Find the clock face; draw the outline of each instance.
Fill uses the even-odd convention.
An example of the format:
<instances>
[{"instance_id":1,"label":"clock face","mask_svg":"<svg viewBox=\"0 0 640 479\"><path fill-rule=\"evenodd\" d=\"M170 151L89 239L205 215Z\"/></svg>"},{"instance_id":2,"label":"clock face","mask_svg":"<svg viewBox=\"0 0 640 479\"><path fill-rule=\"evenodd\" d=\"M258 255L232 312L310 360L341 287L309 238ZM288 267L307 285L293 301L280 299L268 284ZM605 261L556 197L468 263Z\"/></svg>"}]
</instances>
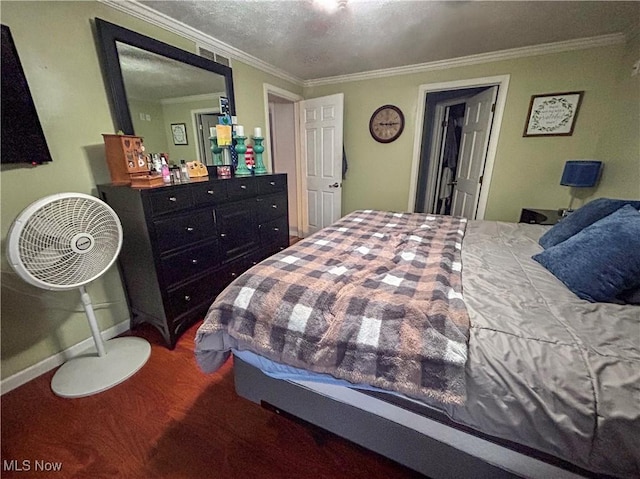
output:
<instances>
[{"instance_id":1,"label":"clock face","mask_svg":"<svg viewBox=\"0 0 640 479\"><path fill-rule=\"evenodd\" d=\"M402 111L397 107L393 105L384 105L376 110L371 117L369 125L370 133L375 140L382 143L389 143L397 139L402 133L404 126L404 117Z\"/></svg>"}]
</instances>

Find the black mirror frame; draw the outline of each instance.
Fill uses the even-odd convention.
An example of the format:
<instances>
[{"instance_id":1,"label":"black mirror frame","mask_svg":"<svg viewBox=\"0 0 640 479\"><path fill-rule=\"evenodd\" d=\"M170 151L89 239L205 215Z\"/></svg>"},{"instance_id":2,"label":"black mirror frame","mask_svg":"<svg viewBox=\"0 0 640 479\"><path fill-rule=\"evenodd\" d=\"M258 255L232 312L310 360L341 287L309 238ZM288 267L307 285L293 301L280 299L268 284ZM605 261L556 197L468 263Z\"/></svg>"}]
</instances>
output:
<instances>
[{"instance_id":1,"label":"black mirror frame","mask_svg":"<svg viewBox=\"0 0 640 479\"><path fill-rule=\"evenodd\" d=\"M103 20L96 17L95 22L97 35L103 58L104 70L110 91L117 123L117 129L128 135L135 135L116 46L117 41L184 63L224 76L226 89L231 115L235 115L235 105L232 72L231 68L162 42Z\"/></svg>"}]
</instances>

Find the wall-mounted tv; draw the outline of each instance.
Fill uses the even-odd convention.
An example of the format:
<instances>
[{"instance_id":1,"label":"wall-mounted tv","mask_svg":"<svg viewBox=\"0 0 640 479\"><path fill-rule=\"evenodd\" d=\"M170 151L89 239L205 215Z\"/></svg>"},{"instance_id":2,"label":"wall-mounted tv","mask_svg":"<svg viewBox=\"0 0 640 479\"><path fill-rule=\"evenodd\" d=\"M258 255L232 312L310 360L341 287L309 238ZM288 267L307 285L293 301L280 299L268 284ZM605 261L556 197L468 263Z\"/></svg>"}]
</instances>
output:
<instances>
[{"instance_id":1,"label":"wall-mounted tv","mask_svg":"<svg viewBox=\"0 0 640 479\"><path fill-rule=\"evenodd\" d=\"M1 82L1 131L0 162L5 163L27 163L35 165L44 163L52 160L49 150L16 48L14 44L10 30L7 26L1 24L1 68L0 72Z\"/></svg>"}]
</instances>

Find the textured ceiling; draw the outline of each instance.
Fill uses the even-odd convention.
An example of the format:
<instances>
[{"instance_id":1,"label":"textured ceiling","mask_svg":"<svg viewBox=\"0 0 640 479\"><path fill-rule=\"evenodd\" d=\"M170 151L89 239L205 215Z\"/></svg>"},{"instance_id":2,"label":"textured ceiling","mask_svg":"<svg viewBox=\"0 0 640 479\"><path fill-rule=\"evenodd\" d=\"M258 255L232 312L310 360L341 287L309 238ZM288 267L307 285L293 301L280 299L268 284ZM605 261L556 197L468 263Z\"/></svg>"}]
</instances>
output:
<instances>
[{"instance_id":1,"label":"textured ceiling","mask_svg":"<svg viewBox=\"0 0 640 479\"><path fill-rule=\"evenodd\" d=\"M120 64L128 100L156 101L197 96L225 92L226 88L224 76L199 68L119 42L116 43Z\"/></svg>"},{"instance_id":2,"label":"textured ceiling","mask_svg":"<svg viewBox=\"0 0 640 479\"><path fill-rule=\"evenodd\" d=\"M594 1L530 1L526 2L363 0L340 0L341 7L329 12L318 7L318 0L244 1L239 0L179 1L139 1L138 2L276 67L299 79L308 80L436 61L514 48L622 32L627 33L640 26L640 2Z\"/></svg>"}]
</instances>

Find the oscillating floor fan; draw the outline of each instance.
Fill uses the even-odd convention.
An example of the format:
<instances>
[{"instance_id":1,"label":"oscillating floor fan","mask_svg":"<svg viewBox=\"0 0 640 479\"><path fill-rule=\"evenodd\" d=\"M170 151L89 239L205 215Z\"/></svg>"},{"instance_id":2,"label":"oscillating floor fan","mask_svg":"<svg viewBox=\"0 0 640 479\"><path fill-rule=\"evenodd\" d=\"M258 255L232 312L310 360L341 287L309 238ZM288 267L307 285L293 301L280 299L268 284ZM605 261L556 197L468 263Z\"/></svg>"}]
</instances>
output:
<instances>
[{"instance_id":1,"label":"oscillating floor fan","mask_svg":"<svg viewBox=\"0 0 640 479\"><path fill-rule=\"evenodd\" d=\"M83 304L96 348L68 361L60 367L53 377L51 385L53 392L59 396L72 398L92 395L113 387L129 378L145 364L150 354L150 345L146 340L134 337L115 338L105 342L100 334L90 297L84 286L102 275L116 260L122 246L122 228L116 213L104 202L92 196L79 193L62 193L45 197L28 206L14 221L8 234L7 255L10 264L19 276L32 285L49 290L68 290L79 288Z\"/></svg>"}]
</instances>

